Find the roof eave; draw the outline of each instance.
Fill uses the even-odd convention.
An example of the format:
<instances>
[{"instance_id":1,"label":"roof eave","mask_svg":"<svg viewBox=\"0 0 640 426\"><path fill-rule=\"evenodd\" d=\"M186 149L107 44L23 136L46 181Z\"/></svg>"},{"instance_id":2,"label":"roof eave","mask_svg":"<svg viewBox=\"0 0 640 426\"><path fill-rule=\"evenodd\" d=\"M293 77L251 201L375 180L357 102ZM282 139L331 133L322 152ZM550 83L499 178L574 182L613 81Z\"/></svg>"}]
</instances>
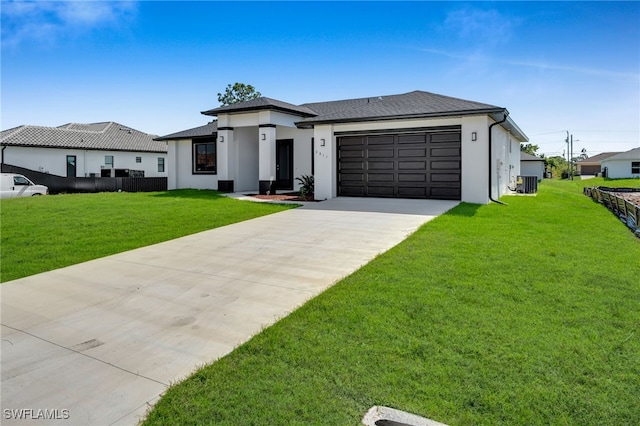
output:
<instances>
[{"instance_id":1,"label":"roof eave","mask_svg":"<svg viewBox=\"0 0 640 426\"><path fill-rule=\"evenodd\" d=\"M229 114L249 112L255 111L266 110L272 110L279 111L298 116L303 117L311 117L315 116L312 114L272 105L260 105L262 106L246 107L227 109L222 110L219 108L211 109L213 110L202 111L201 114L209 116L216 116L216 117L220 114Z\"/></svg>"},{"instance_id":2,"label":"roof eave","mask_svg":"<svg viewBox=\"0 0 640 426\"><path fill-rule=\"evenodd\" d=\"M491 115L491 114L505 111L505 108L480 110L468 110L452 111L432 113L407 114L387 116L363 117L353 118L318 120L306 120L295 123L298 128L311 128L317 124L326 124L343 123L360 122L383 121L387 121L411 119L430 118L453 117L476 115Z\"/></svg>"}]
</instances>

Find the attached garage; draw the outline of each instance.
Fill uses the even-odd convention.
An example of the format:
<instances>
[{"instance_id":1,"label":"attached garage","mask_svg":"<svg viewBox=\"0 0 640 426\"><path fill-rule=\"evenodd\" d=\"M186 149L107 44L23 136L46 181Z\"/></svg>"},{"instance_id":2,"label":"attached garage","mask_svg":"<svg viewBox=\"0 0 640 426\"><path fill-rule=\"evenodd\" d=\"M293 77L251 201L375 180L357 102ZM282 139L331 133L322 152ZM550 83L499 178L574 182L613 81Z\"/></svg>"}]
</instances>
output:
<instances>
[{"instance_id":1,"label":"attached garage","mask_svg":"<svg viewBox=\"0 0 640 426\"><path fill-rule=\"evenodd\" d=\"M338 196L345 196L415 198L428 198L461 200L461 130L459 126L451 127L414 130L401 133L383 132L364 134L336 134L338 155Z\"/></svg>"}]
</instances>

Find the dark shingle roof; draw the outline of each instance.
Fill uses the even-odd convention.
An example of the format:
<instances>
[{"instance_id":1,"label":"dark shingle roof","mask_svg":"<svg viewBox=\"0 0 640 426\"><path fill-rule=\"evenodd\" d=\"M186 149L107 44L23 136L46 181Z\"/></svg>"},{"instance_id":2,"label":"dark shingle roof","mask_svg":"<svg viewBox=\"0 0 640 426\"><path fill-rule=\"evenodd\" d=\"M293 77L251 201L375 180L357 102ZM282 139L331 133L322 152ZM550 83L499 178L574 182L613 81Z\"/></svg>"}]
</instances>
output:
<instances>
[{"instance_id":1,"label":"dark shingle roof","mask_svg":"<svg viewBox=\"0 0 640 426\"><path fill-rule=\"evenodd\" d=\"M317 116L301 120L299 124L307 124L385 119L420 117L442 116L475 113L496 113L504 110L504 108L488 104L472 101L421 91L415 91L404 94L355 99L339 101L302 104L317 112Z\"/></svg>"},{"instance_id":2,"label":"dark shingle roof","mask_svg":"<svg viewBox=\"0 0 640 426\"><path fill-rule=\"evenodd\" d=\"M210 122L205 125L189 129L174 133L164 136L155 138L154 140L159 141L171 140L180 139L189 139L195 137L205 136L209 136L217 133L217 121L213 120L215 121Z\"/></svg>"},{"instance_id":3,"label":"dark shingle roof","mask_svg":"<svg viewBox=\"0 0 640 426\"><path fill-rule=\"evenodd\" d=\"M147 134L114 122L103 122L87 124L71 123L58 127L50 127L25 125L0 132L0 145L9 146L59 148L99 150L167 153L167 143L152 140L156 135Z\"/></svg>"},{"instance_id":4,"label":"dark shingle roof","mask_svg":"<svg viewBox=\"0 0 640 426\"><path fill-rule=\"evenodd\" d=\"M604 152L594 156L578 161L579 164L584 165L599 165L601 161L610 157L611 157L621 153L619 152Z\"/></svg>"},{"instance_id":5,"label":"dark shingle roof","mask_svg":"<svg viewBox=\"0 0 640 426\"><path fill-rule=\"evenodd\" d=\"M544 158L537 157L535 156L522 151L521 150L520 157L521 161L544 161Z\"/></svg>"},{"instance_id":6,"label":"dark shingle roof","mask_svg":"<svg viewBox=\"0 0 640 426\"><path fill-rule=\"evenodd\" d=\"M203 111L202 114L215 116L219 113L224 113L239 112L270 109L279 110L299 115L305 117L317 115L315 112L303 106L299 106L266 97L261 97L255 99L230 105L218 107L207 111Z\"/></svg>"}]
</instances>

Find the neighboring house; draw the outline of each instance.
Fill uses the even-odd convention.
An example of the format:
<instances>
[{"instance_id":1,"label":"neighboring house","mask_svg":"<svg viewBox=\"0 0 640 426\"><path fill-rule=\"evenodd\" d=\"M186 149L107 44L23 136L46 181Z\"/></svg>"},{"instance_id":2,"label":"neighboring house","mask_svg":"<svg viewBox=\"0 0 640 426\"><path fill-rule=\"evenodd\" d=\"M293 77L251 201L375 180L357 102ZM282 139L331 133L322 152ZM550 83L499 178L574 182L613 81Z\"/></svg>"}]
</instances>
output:
<instances>
[{"instance_id":1,"label":"neighboring house","mask_svg":"<svg viewBox=\"0 0 640 426\"><path fill-rule=\"evenodd\" d=\"M600 173L602 169L601 162L603 160L621 153L619 152L604 152L597 155L581 160L577 162L578 170L578 174L583 175L596 175Z\"/></svg>"},{"instance_id":2,"label":"neighboring house","mask_svg":"<svg viewBox=\"0 0 640 426\"><path fill-rule=\"evenodd\" d=\"M606 170L606 177L611 178L640 178L640 147L629 150L607 158L601 162L602 170Z\"/></svg>"},{"instance_id":3,"label":"neighboring house","mask_svg":"<svg viewBox=\"0 0 640 426\"><path fill-rule=\"evenodd\" d=\"M205 115L217 117L217 122L158 138L169 143L169 189L190 187L226 191L258 191L262 194L279 190L297 190L300 186L294 179L303 175L315 175L315 199L328 199L340 196L453 199L476 203L487 203L507 192L520 172L520 143L529 140L509 116L506 108L420 91L404 94L295 105L265 97L204 111Z\"/></svg>"},{"instance_id":4,"label":"neighboring house","mask_svg":"<svg viewBox=\"0 0 640 426\"><path fill-rule=\"evenodd\" d=\"M111 176L131 172L131 176L140 176L142 171L145 177L167 177L167 143L152 140L155 136L138 131L114 122L100 122L102 123L83 124L71 123L56 127L25 125L0 132L0 143L2 155L1 163L64 177L90 177Z\"/></svg>"},{"instance_id":5,"label":"neighboring house","mask_svg":"<svg viewBox=\"0 0 640 426\"><path fill-rule=\"evenodd\" d=\"M544 159L524 152L520 152L520 176L536 176L539 182L543 179L545 170L545 164Z\"/></svg>"}]
</instances>

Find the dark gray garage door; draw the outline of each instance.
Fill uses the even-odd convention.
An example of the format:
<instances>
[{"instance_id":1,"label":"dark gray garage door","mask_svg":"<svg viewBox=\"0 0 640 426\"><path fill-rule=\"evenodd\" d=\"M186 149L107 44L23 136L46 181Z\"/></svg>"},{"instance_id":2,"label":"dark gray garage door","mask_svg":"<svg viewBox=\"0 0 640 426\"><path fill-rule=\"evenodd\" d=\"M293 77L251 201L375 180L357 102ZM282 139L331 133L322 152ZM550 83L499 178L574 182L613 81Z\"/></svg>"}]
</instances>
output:
<instances>
[{"instance_id":1,"label":"dark gray garage door","mask_svg":"<svg viewBox=\"0 0 640 426\"><path fill-rule=\"evenodd\" d=\"M337 138L338 150L338 196L357 196L411 198L427 198L459 200L461 196L461 142L460 129L455 130L429 131L399 134L344 135Z\"/></svg>"}]
</instances>

